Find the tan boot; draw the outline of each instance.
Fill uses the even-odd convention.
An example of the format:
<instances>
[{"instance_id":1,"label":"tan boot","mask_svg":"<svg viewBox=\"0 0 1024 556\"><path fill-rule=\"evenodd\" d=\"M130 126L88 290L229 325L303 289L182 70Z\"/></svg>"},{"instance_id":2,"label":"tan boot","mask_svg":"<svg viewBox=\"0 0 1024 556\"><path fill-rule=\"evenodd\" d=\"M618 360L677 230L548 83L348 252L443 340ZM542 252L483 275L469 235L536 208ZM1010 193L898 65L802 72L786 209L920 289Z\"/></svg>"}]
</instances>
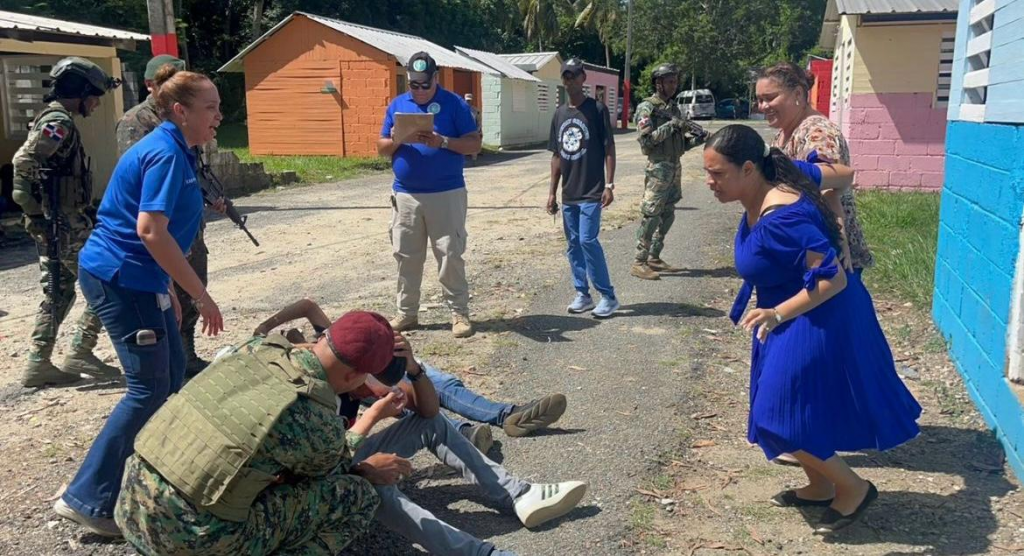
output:
<instances>
[{"instance_id":1,"label":"tan boot","mask_svg":"<svg viewBox=\"0 0 1024 556\"><path fill-rule=\"evenodd\" d=\"M647 280L659 280L661 276L646 263L642 262L634 262L630 272L632 276Z\"/></svg>"},{"instance_id":2,"label":"tan boot","mask_svg":"<svg viewBox=\"0 0 1024 556\"><path fill-rule=\"evenodd\" d=\"M659 272L678 272L684 269L674 267L659 258L650 258L647 262L647 266L653 270Z\"/></svg>"},{"instance_id":3,"label":"tan boot","mask_svg":"<svg viewBox=\"0 0 1024 556\"><path fill-rule=\"evenodd\" d=\"M452 329L453 335L457 338L466 338L472 336L475 331L472 323L467 315L457 313L453 313L452 322Z\"/></svg>"},{"instance_id":4,"label":"tan boot","mask_svg":"<svg viewBox=\"0 0 1024 556\"><path fill-rule=\"evenodd\" d=\"M392 328L395 332L402 332L413 329L419 326L417 315L399 315L389 321Z\"/></svg>"},{"instance_id":5,"label":"tan boot","mask_svg":"<svg viewBox=\"0 0 1024 556\"><path fill-rule=\"evenodd\" d=\"M95 354L90 351L82 350L76 353L69 354L65 359L62 370L66 373L75 375L86 374L94 378L101 380L118 380L121 376L121 372L120 368L106 364L99 359Z\"/></svg>"},{"instance_id":6,"label":"tan boot","mask_svg":"<svg viewBox=\"0 0 1024 556\"><path fill-rule=\"evenodd\" d=\"M29 361L23 373L21 381L23 386L27 388L51 386L62 386L78 382L82 379L79 375L75 374L66 373L60 370L47 359L30 356Z\"/></svg>"}]
</instances>

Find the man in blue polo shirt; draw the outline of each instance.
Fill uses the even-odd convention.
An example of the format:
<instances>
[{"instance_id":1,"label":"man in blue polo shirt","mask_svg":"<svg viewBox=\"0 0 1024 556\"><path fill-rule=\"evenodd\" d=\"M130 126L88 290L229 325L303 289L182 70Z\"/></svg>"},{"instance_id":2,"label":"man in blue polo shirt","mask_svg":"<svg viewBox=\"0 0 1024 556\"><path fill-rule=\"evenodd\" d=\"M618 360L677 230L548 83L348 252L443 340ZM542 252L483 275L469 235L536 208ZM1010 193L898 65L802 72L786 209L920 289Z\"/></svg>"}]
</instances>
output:
<instances>
[{"instance_id":1,"label":"man in blue polo shirt","mask_svg":"<svg viewBox=\"0 0 1024 556\"><path fill-rule=\"evenodd\" d=\"M446 302L452 312L452 331L456 338L470 337L474 332L469 316L469 293L463 257L466 245L467 195L464 176L464 156L479 153L481 137L469 106L459 96L440 87L437 81L437 64L427 52L418 52L410 58L407 66L409 91L395 98L388 107L377 146L379 155L391 158L395 177L393 185L391 235L394 256L398 264L397 314L390 324L397 333L417 327L421 284L428 239L439 267L439 278ZM396 113L433 114L433 131L415 133L408 137L392 139Z\"/></svg>"}]
</instances>

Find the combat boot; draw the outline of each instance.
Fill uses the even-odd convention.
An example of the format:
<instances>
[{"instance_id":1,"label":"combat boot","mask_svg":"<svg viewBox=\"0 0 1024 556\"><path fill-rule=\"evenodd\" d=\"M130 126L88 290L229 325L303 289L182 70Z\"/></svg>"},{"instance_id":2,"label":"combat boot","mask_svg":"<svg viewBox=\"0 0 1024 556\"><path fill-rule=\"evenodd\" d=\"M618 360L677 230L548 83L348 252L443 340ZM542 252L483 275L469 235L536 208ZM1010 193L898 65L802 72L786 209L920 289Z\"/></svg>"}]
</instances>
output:
<instances>
[{"instance_id":1,"label":"combat boot","mask_svg":"<svg viewBox=\"0 0 1024 556\"><path fill-rule=\"evenodd\" d=\"M466 338L472 336L475 331L472 323L468 315L457 313L452 313L452 331L455 338Z\"/></svg>"},{"instance_id":2,"label":"combat boot","mask_svg":"<svg viewBox=\"0 0 1024 556\"><path fill-rule=\"evenodd\" d=\"M183 345L186 356L185 379L188 380L195 377L209 365L209 362L202 359L196 354L195 349L194 328L182 332Z\"/></svg>"},{"instance_id":3,"label":"combat boot","mask_svg":"<svg viewBox=\"0 0 1024 556\"><path fill-rule=\"evenodd\" d=\"M660 258L652 257L647 262L648 267L657 272L681 272L683 269L671 266Z\"/></svg>"},{"instance_id":4,"label":"combat boot","mask_svg":"<svg viewBox=\"0 0 1024 556\"><path fill-rule=\"evenodd\" d=\"M414 314L415 315L403 315L397 316L389 321L390 324L394 332L402 332L413 329L419 326L418 320L418 316Z\"/></svg>"},{"instance_id":5,"label":"combat boot","mask_svg":"<svg viewBox=\"0 0 1024 556\"><path fill-rule=\"evenodd\" d=\"M119 368L102 362L97 356L90 351L82 350L68 355L65 359L62 368L65 373L74 375L85 374L99 380L117 380L121 377L121 372Z\"/></svg>"},{"instance_id":6,"label":"combat boot","mask_svg":"<svg viewBox=\"0 0 1024 556\"><path fill-rule=\"evenodd\" d=\"M647 280L660 280L660 275L645 262L636 261L633 264L630 272L632 276Z\"/></svg>"},{"instance_id":7,"label":"combat boot","mask_svg":"<svg viewBox=\"0 0 1024 556\"><path fill-rule=\"evenodd\" d=\"M81 380L81 376L63 372L55 366L47 359L42 358L36 355L30 355L28 363L23 373L21 382L24 387L28 388L52 386L61 386L71 384Z\"/></svg>"}]
</instances>

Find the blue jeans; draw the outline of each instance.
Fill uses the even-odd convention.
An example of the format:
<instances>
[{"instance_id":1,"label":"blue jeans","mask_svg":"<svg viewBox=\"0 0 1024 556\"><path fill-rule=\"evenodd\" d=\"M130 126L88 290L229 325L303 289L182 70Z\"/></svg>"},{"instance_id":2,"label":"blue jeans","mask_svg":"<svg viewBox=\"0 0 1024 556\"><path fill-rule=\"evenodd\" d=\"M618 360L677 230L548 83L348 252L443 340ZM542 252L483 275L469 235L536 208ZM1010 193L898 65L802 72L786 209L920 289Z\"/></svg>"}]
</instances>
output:
<instances>
[{"instance_id":1,"label":"blue jeans","mask_svg":"<svg viewBox=\"0 0 1024 556\"><path fill-rule=\"evenodd\" d=\"M161 406L169 396L181 388L184 376L185 356L173 308L161 309L157 294L129 289L99 279L80 268L79 283L87 302L96 312L110 336L127 380L128 391L111 413L87 454L77 474L63 495L64 501L75 510L87 516L108 518L112 516L120 488L126 458L133 453L135 437L146 422ZM154 331L156 342L149 345L137 345L137 333L144 330Z\"/></svg>"},{"instance_id":2,"label":"blue jeans","mask_svg":"<svg viewBox=\"0 0 1024 556\"><path fill-rule=\"evenodd\" d=\"M589 296L588 276L595 289L605 297L615 298L603 249L598 238L600 227L602 208L599 202L574 205L564 204L563 209L563 225L567 243L567 254L572 272L575 290Z\"/></svg>"},{"instance_id":3,"label":"blue jeans","mask_svg":"<svg viewBox=\"0 0 1024 556\"><path fill-rule=\"evenodd\" d=\"M514 408L512 404L494 402L466 388L460 379L452 375L444 373L428 364L420 361L420 365L427 377L432 383L439 397L441 407L470 420L499 426L503 426L504 421ZM457 430L471 423L453 419L449 419Z\"/></svg>"}]
</instances>

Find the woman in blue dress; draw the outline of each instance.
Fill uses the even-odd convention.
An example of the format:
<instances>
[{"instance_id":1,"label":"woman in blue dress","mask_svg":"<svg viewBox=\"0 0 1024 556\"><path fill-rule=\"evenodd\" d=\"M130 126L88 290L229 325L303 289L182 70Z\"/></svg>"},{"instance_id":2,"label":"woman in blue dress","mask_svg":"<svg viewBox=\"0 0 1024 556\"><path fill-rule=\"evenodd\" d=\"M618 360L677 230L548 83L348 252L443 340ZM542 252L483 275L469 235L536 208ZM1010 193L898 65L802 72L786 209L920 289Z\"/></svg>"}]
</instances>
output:
<instances>
[{"instance_id":1,"label":"woman in blue dress","mask_svg":"<svg viewBox=\"0 0 1024 556\"><path fill-rule=\"evenodd\" d=\"M771 459L783 453L794 454L810 481L806 487L780 492L771 502L782 507L827 506L815 532L830 533L854 523L879 494L873 484L857 475L836 452L892 448L917 436L920 407L896 375L892 355L877 319L868 291L839 264L840 234L836 219L822 199L819 189L778 148L769 148L756 131L743 125L730 125L716 132L705 145L704 162L708 185L720 203L738 201L746 208L735 239L735 262L744 283L730 316L753 335L748 436ZM756 307L740 317L756 289Z\"/></svg>"}]
</instances>

